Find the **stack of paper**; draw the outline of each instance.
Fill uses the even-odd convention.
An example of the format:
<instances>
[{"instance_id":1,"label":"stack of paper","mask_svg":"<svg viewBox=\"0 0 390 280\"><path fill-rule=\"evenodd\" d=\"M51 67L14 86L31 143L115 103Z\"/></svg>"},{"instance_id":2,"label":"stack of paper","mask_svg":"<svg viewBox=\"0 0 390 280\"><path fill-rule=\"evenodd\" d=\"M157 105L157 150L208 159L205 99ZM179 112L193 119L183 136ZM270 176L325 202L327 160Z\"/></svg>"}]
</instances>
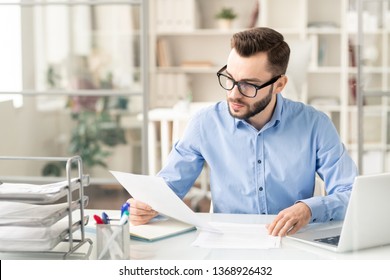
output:
<instances>
[{"instance_id":1,"label":"stack of paper","mask_svg":"<svg viewBox=\"0 0 390 280\"><path fill-rule=\"evenodd\" d=\"M49 184L40 185L21 183L7 183L5 182L0 184L0 200L11 200L24 201L38 203L47 203L52 202L60 198L66 194L68 186L68 180L58 182ZM76 190L79 186L78 179L76 178L71 180L71 186L72 190Z\"/></svg>"}]
</instances>

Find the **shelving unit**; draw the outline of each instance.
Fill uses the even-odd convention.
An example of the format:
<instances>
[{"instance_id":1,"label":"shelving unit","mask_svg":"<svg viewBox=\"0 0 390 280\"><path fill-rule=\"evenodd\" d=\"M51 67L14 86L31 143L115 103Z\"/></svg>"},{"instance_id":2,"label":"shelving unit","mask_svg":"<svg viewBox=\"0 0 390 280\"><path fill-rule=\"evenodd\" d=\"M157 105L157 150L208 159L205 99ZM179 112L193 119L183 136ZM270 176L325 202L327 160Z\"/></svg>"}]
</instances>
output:
<instances>
[{"instance_id":1,"label":"shelving unit","mask_svg":"<svg viewBox=\"0 0 390 280\"><path fill-rule=\"evenodd\" d=\"M311 0L276 1L260 0L260 7L259 25L274 28L282 33L285 37L287 42L298 40L308 41L311 45L309 66L307 70L306 83L306 87L305 91L301 92L298 100L316 107L320 110L326 112L332 119L341 136L343 142L348 143L348 120L347 116L348 98L348 36L346 32L346 24L345 15L347 11L347 4L348 0L333 0L324 2ZM300 51L292 49L292 56L295 51ZM288 16L294 13L294 17ZM293 21L287 20L293 17Z\"/></svg>"},{"instance_id":2,"label":"shelving unit","mask_svg":"<svg viewBox=\"0 0 390 280\"><path fill-rule=\"evenodd\" d=\"M7 205L0 204L8 209L3 209L0 219L1 237L0 254L21 254L35 256L57 255L67 259L75 256L79 258L88 258L92 249L92 241L85 237L85 225L89 220L83 213L89 197L84 196L84 189L89 183L89 176L84 174L82 159L78 156L67 158L39 157L9 157L1 156L0 161L55 161L65 163L66 175L66 180L45 185L38 185L22 183L15 183L3 180L0 190L0 203L6 203ZM67 249L59 250L53 250L56 246L63 242L69 243ZM88 242L89 246L86 252L77 251ZM79 229L81 238L75 238L75 233ZM67 198L64 203L58 203L63 197ZM5 236L5 232L12 232L12 236ZM74 166L77 171L71 171Z\"/></svg>"},{"instance_id":3,"label":"shelving unit","mask_svg":"<svg viewBox=\"0 0 390 280\"><path fill-rule=\"evenodd\" d=\"M171 32L159 30L157 23L154 19L158 18L159 1L153 0L151 4L151 31L150 35L151 55L151 108L162 107L172 107L177 101L190 98L194 102L217 101L225 99L216 80L215 73L226 61L230 48L230 39L233 33L247 28L256 3L259 3L257 26L268 26L281 32L289 43L305 41L310 44L309 60L307 74L298 94L289 96L289 92L284 92L284 96L310 104L327 113L333 121L343 142L356 162L358 162L358 111L356 89L358 67L357 66L357 0L331 0L327 1L307 0L260 0L240 2L229 0L212 1L198 0L186 0L198 6L198 14L201 18L200 23L194 19L192 27L181 30L176 26ZM390 90L390 55L388 51L390 44L390 1L383 1L365 1L364 14L366 21L364 33L366 43L362 61L365 88L371 92L371 96L365 96L364 117L364 153L363 160L365 168L361 167L361 173L369 173L390 171L390 143L389 98L374 93ZM239 15L232 30L218 30L214 16L221 7L232 7ZM160 39L166 42L170 62L168 66L162 66L158 64L159 51L154 49ZM211 61L210 67L181 67L182 61ZM178 89L172 88L167 81L177 78L183 86ZM291 80L300 71L295 69L288 74ZM292 55L299 53L299 48L292 48Z\"/></svg>"},{"instance_id":4,"label":"shelving unit","mask_svg":"<svg viewBox=\"0 0 390 280\"><path fill-rule=\"evenodd\" d=\"M389 118L390 114L389 100L390 94L390 55L389 51L390 39L390 1L383 0L377 1L357 0L355 2L358 22L356 44L358 50L357 55L357 59L358 63L356 76L357 82L357 120L358 126L357 147L359 168L364 172L370 170L370 166L366 163L365 158L369 155L367 151L371 151L371 156L375 156L377 164L382 166L382 171L390 171L390 122ZM367 28L367 26L371 27L373 19L370 14L374 13L377 17L378 29Z\"/></svg>"},{"instance_id":5,"label":"shelving unit","mask_svg":"<svg viewBox=\"0 0 390 280\"><path fill-rule=\"evenodd\" d=\"M230 38L233 33L247 27L257 0L245 1L245 5L232 0L222 1L190 0L177 1L173 0L151 0L150 5L150 35L151 57L150 61L151 79L151 89L150 108L171 107L179 101L189 99L194 102L212 102L220 100L223 96L214 74L226 63L226 58L230 50ZM233 25L233 30L223 30L219 29L214 15L223 7L233 7L239 16ZM163 6L170 11L178 2L182 2L182 8L178 15L183 14L187 18L186 25L180 25L181 20L169 19L170 15L164 16ZM163 55L168 52L168 65L159 65L159 56ZM164 49L159 51L157 47L159 40L163 40L166 44ZM173 28L160 28L162 21L168 21ZM186 13L189 9L193 12Z\"/></svg>"}]
</instances>

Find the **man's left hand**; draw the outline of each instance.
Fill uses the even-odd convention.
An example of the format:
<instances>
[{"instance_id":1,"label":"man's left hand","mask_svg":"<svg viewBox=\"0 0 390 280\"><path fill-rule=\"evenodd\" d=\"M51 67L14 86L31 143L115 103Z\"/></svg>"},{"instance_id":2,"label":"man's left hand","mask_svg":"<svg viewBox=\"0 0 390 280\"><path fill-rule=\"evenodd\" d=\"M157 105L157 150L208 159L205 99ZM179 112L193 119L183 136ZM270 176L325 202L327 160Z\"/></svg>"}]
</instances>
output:
<instances>
[{"instance_id":1,"label":"man's left hand","mask_svg":"<svg viewBox=\"0 0 390 280\"><path fill-rule=\"evenodd\" d=\"M267 225L268 233L273 236L285 236L288 234L293 234L297 232L301 228L309 223L311 216L311 210L306 204L302 202L298 202L292 206L285 209L279 212L279 213L276 217L271 224Z\"/></svg>"}]
</instances>

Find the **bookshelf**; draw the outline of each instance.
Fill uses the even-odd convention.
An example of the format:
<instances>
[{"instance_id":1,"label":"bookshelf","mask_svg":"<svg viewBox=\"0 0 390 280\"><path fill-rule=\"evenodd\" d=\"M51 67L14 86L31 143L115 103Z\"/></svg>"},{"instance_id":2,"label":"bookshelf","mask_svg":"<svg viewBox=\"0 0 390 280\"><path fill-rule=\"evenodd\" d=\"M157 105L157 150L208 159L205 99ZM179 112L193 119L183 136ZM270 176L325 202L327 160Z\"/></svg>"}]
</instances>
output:
<instances>
[{"instance_id":1,"label":"bookshelf","mask_svg":"<svg viewBox=\"0 0 390 280\"><path fill-rule=\"evenodd\" d=\"M356 10L352 16L358 17L359 25L353 29L357 33L354 39L358 50L356 59L358 63L354 73L357 81L356 94L357 117L355 116L357 123L357 150L359 166L363 171L373 169L366 159L369 155L372 158L371 163L385 171L390 170L390 157L389 110L390 84L389 76L390 68L389 50L390 28L390 1L371 1L361 0L354 3Z\"/></svg>"},{"instance_id":2,"label":"bookshelf","mask_svg":"<svg viewBox=\"0 0 390 280\"><path fill-rule=\"evenodd\" d=\"M251 13L256 4L257 0L251 0L245 1L245 5L236 1L174 0L164 0L160 1L152 0L150 4L150 25L151 67L151 95L150 102L151 108L164 107L173 107L179 100L188 99L195 102L212 102L220 100L223 96L216 79L216 71L225 64L227 55L230 51L230 38L232 34L247 27L250 22ZM233 23L232 29L228 30L219 28L215 14L223 7L232 7L239 16ZM167 15L164 11L178 8L177 2L181 2L180 16L187 16L187 20L172 20L173 16ZM166 57L165 52L169 52L168 64L157 63ZM171 87L173 80L182 85L179 89ZM163 51L152 46L160 46L161 42L166 45ZM170 23L172 28L164 27L163 21ZM187 22L187 24L176 24L172 22Z\"/></svg>"},{"instance_id":3,"label":"bookshelf","mask_svg":"<svg viewBox=\"0 0 390 280\"><path fill-rule=\"evenodd\" d=\"M241 2L230 0L207 1L203 0L185 0L189 7L196 7L191 15L193 20L191 27L159 29L158 24L154 19L159 12L158 0L152 0L150 7L151 30L150 34L151 58L151 108L164 107L172 107L177 101L188 98L196 102L211 102L223 100L224 96L216 81L215 72L223 65L230 50L230 39L232 34L249 27L257 2L259 6L256 26L266 26L274 28L281 32L289 43L297 41L307 41L310 45L309 62L304 82L297 95L293 98L312 105L330 116L339 132L341 138L354 159L358 161L358 107L356 102L357 60L358 51L357 30L357 1L363 1L364 32L363 75L365 89L370 90L390 91L390 55L388 51L390 42L390 1L338 0L321 1L313 0L258 0ZM390 171L390 146L389 97L373 95L364 97L364 149L362 174ZM214 16L221 7L232 7L238 15L231 30L220 30ZM170 64L165 67L156 63L159 53L155 51L156 41L164 39L171 56ZM157 82L170 74L176 82L181 80L182 88L173 90L167 84ZM182 66L183 61L204 61L203 66Z\"/></svg>"}]
</instances>

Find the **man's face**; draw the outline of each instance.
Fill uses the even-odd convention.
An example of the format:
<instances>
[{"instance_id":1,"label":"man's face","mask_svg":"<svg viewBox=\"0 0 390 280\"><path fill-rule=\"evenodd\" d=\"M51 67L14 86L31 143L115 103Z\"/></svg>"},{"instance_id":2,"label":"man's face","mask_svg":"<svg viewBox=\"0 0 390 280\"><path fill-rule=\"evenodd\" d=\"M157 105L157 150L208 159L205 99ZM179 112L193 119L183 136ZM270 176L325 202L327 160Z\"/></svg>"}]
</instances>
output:
<instances>
[{"instance_id":1,"label":"man's face","mask_svg":"<svg viewBox=\"0 0 390 280\"><path fill-rule=\"evenodd\" d=\"M243 81L260 86L273 78L272 74L266 70L267 57L263 52L250 57L240 57L233 48L228 59L226 74L236 81ZM227 97L229 112L233 117L241 119L248 119L262 112L270 103L273 97L273 92L274 86L270 85L257 91L257 95L252 99L241 94L236 85L232 90L227 92Z\"/></svg>"}]
</instances>

